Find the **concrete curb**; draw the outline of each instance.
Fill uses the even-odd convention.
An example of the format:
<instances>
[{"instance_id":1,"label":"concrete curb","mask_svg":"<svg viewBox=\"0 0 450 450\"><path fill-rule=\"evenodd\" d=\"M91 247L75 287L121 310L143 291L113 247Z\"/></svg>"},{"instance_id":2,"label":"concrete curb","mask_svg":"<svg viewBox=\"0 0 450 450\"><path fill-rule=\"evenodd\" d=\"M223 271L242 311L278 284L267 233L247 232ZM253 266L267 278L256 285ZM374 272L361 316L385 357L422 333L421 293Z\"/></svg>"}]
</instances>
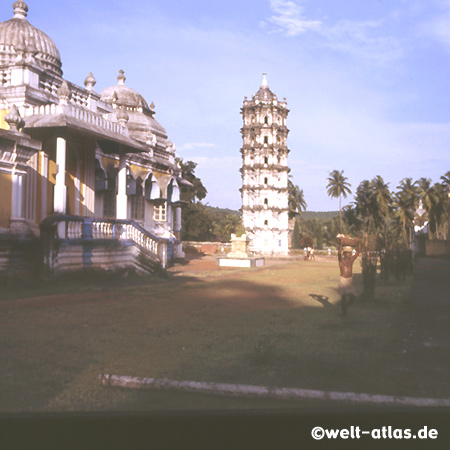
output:
<instances>
[{"instance_id":1,"label":"concrete curb","mask_svg":"<svg viewBox=\"0 0 450 450\"><path fill-rule=\"evenodd\" d=\"M425 407L450 407L450 398L444 399L403 397L346 392L338 392L289 388L283 388L233 384L186 381L178 381L174 380L100 374L99 381L101 385L138 389L169 390L239 397L262 397L285 400L313 399L384 405L395 405Z\"/></svg>"}]
</instances>

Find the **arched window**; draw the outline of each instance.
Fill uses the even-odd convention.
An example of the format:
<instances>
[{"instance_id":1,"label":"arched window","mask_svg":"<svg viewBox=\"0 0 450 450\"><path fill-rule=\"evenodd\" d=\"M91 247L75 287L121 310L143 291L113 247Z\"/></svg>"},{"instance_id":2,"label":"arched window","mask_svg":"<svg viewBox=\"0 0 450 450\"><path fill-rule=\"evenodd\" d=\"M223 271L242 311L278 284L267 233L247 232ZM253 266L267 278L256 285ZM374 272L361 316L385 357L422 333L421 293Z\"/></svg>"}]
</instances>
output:
<instances>
[{"instance_id":1,"label":"arched window","mask_svg":"<svg viewBox=\"0 0 450 450\"><path fill-rule=\"evenodd\" d=\"M172 179L169 184L167 190L167 199L169 203L174 203L180 201L180 192L178 184L176 180Z\"/></svg>"},{"instance_id":2,"label":"arched window","mask_svg":"<svg viewBox=\"0 0 450 450\"><path fill-rule=\"evenodd\" d=\"M264 164L268 164L268 157L264 157Z\"/></svg>"},{"instance_id":3,"label":"arched window","mask_svg":"<svg viewBox=\"0 0 450 450\"><path fill-rule=\"evenodd\" d=\"M150 201L153 200L158 199L162 197L160 188L155 178L152 173L150 173L145 182L145 198Z\"/></svg>"},{"instance_id":4,"label":"arched window","mask_svg":"<svg viewBox=\"0 0 450 450\"><path fill-rule=\"evenodd\" d=\"M265 116L264 121L264 123L268 125L269 124L269 120L268 116Z\"/></svg>"},{"instance_id":5,"label":"arched window","mask_svg":"<svg viewBox=\"0 0 450 450\"><path fill-rule=\"evenodd\" d=\"M268 179L266 176L264 179L264 184L267 185L268 183Z\"/></svg>"},{"instance_id":6,"label":"arched window","mask_svg":"<svg viewBox=\"0 0 450 450\"><path fill-rule=\"evenodd\" d=\"M264 136L264 144L268 144L268 136Z\"/></svg>"}]
</instances>

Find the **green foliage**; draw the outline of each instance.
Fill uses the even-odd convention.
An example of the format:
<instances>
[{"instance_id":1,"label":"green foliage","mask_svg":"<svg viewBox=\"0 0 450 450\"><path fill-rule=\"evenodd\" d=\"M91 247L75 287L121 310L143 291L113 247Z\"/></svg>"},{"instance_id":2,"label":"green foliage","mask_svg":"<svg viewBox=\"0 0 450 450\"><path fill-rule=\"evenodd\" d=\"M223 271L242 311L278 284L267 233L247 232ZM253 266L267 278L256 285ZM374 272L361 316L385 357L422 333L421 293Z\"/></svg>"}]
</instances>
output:
<instances>
[{"instance_id":1,"label":"green foliage","mask_svg":"<svg viewBox=\"0 0 450 450\"><path fill-rule=\"evenodd\" d=\"M300 190L298 186L294 185L292 181L289 178L288 183L288 197L289 217L290 219L298 215L302 215L302 212L306 210L307 204L305 200L303 190Z\"/></svg>"},{"instance_id":2,"label":"green foliage","mask_svg":"<svg viewBox=\"0 0 450 450\"><path fill-rule=\"evenodd\" d=\"M330 197L339 198L340 229L342 233L342 224L341 201L342 195L345 199L351 192L350 188L351 184L347 182L347 177L343 176L343 171L334 170L330 173L330 177L328 178L327 193Z\"/></svg>"},{"instance_id":3,"label":"green foliage","mask_svg":"<svg viewBox=\"0 0 450 450\"><path fill-rule=\"evenodd\" d=\"M183 240L194 241L210 241L214 240L214 235L212 231L213 223L206 206L200 202L194 203L187 203L183 205L182 218L182 236Z\"/></svg>"},{"instance_id":4,"label":"green foliage","mask_svg":"<svg viewBox=\"0 0 450 450\"><path fill-rule=\"evenodd\" d=\"M184 162L183 159L176 158L176 162L181 165L181 174L183 179L187 181L191 184L190 186L183 184L181 190L181 200L185 202L193 203L197 200L201 200L205 198L207 193L206 189L203 185L201 181L195 174L195 169L198 164L191 161Z\"/></svg>"},{"instance_id":5,"label":"green foliage","mask_svg":"<svg viewBox=\"0 0 450 450\"><path fill-rule=\"evenodd\" d=\"M245 229L242 225L241 217L237 215L233 214L227 214L223 215L214 213L210 209L210 215L212 216L213 226L213 232L215 236L215 240L222 242L229 242L231 237L232 233L240 236L245 233Z\"/></svg>"},{"instance_id":6,"label":"green foliage","mask_svg":"<svg viewBox=\"0 0 450 450\"><path fill-rule=\"evenodd\" d=\"M300 244L301 237L300 224L299 220L295 220L294 228L292 238L292 248L297 249L301 248L301 242Z\"/></svg>"}]
</instances>

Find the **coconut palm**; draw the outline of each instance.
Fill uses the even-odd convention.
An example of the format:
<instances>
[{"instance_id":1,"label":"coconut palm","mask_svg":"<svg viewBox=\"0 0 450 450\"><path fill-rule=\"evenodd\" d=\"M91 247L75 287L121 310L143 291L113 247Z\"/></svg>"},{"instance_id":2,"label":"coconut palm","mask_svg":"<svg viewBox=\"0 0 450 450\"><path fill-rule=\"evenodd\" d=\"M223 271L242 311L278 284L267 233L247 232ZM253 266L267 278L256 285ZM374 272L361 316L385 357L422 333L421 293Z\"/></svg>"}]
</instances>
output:
<instances>
[{"instance_id":1,"label":"coconut palm","mask_svg":"<svg viewBox=\"0 0 450 450\"><path fill-rule=\"evenodd\" d=\"M411 208L411 203L410 199L406 194L402 192L395 193L395 198L393 204L394 210L395 208L396 215L402 226L402 233L406 248L409 249L411 248L410 241L411 243L411 235L408 239L408 228L410 232L414 217L414 209Z\"/></svg>"},{"instance_id":2,"label":"coconut palm","mask_svg":"<svg viewBox=\"0 0 450 450\"><path fill-rule=\"evenodd\" d=\"M291 180L288 180L288 194L289 192L288 203L289 207L290 217L291 218L297 214L302 215L302 211L306 211L307 204L305 200L303 190L300 190L298 186L294 185Z\"/></svg>"},{"instance_id":3,"label":"coconut palm","mask_svg":"<svg viewBox=\"0 0 450 450\"><path fill-rule=\"evenodd\" d=\"M328 196L335 198L339 198L339 208L340 228L340 232L342 232L342 220L341 199L342 195L345 199L349 193L351 195L350 183L347 182L347 177L343 176L343 171L333 170L328 178L327 192Z\"/></svg>"},{"instance_id":4,"label":"coconut palm","mask_svg":"<svg viewBox=\"0 0 450 450\"><path fill-rule=\"evenodd\" d=\"M385 183L382 177L378 175L371 181L372 189L371 197L376 205L376 215L380 217L384 223L385 244L386 250L388 246L387 222L391 206L392 200L391 194L388 187L389 183Z\"/></svg>"},{"instance_id":5,"label":"coconut palm","mask_svg":"<svg viewBox=\"0 0 450 450\"><path fill-rule=\"evenodd\" d=\"M444 227L446 216L447 204L446 206L448 196L446 187L440 183L435 183L433 188L435 195L435 200L432 207L431 214L433 218L435 225L435 230L437 239L443 238L445 228Z\"/></svg>"},{"instance_id":6,"label":"coconut palm","mask_svg":"<svg viewBox=\"0 0 450 450\"><path fill-rule=\"evenodd\" d=\"M376 213L376 210L373 198L372 197L372 192L373 188L372 183L368 180L363 180L359 185L356 191L354 206L355 204L355 212L362 222L364 231L369 234L371 227L373 218Z\"/></svg>"},{"instance_id":7,"label":"coconut palm","mask_svg":"<svg viewBox=\"0 0 450 450\"><path fill-rule=\"evenodd\" d=\"M447 209L448 223L448 227L447 234L449 240L450 238L450 171L448 171L445 175L441 176L442 184L443 186L447 188Z\"/></svg>"},{"instance_id":8,"label":"coconut palm","mask_svg":"<svg viewBox=\"0 0 450 450\"><path fill-rule=\"evenodd\" d=\"M419 193L419 197L422 201L423 207L427 211L430 224L429 228L429 238L432 239L431 224L434 220L433 212L435 211L433 209L438 200L434 187L431 184L432 180L428 178L423 177L418 180Z\"/></svg>"},{"instance_id":9,"label":"coconut palm","mask_svg":"<svg viewBox=\"0 0 450 450\"><path fill-rule=\"evenodd\" d=\"M398 217L402 224L404 237L405 233L409 234L409 240L407 244L407 248L410 248L412 240L412 234L414 213L418 206L419 194L419 189L415 180L413 183L412 178L405 178L400 181L400 185L397 187L398 191L395 196ZM408 229L410 233L406 233Z\"/></svg>"}]
</instances>

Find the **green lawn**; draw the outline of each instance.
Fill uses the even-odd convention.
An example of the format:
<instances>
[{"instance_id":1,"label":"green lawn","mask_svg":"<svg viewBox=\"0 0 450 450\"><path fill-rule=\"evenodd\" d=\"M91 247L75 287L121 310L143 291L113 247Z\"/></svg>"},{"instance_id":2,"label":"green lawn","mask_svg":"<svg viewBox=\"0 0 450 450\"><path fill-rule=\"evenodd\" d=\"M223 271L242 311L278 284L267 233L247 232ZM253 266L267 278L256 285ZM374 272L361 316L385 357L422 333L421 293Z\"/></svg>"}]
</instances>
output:
<instances>
[{"instance_id":1,"label":"green lawn","mask_svg":"<svg viewBox=\"0 0 450 450\"><path fill-rule=\"evenodd\" d=\"M40 286L32 297L29 290L4 291L0 303L0 412L30 411L208 409L286 407L288 403L270 400L231 399L190 394L135 391L101 387L96 379L100 373L172 379L305 388L396 395L425 396L439 395L432 382L420 387L418 374L406 374L399 355L405 330L404 312L407 308L411 281L379 284L376 302L359 302L352 306L347 317L341 317L337 287L339 275L337 264L328 262L295 262L247 270L215 268L214 262L192 261L189 265L172 268L167 277L160 276L145 280L78 281L54 287ZM355 262L355 281L361 292L360 266ZM289 401L289 406L300 406Z\"/></svg>"}]
</instances>

